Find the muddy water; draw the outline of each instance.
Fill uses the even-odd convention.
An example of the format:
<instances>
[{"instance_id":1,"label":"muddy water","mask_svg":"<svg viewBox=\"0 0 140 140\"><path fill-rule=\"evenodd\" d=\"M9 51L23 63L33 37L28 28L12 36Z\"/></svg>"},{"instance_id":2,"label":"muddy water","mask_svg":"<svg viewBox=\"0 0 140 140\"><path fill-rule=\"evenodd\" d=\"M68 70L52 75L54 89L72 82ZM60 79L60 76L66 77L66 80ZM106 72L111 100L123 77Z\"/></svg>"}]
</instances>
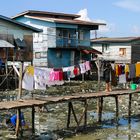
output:
<instances>
[{"instance_id":1,"label":"muddy water","mask_svg":"<svg viewBox=\"0 0 140 140\"><path fill-rule=\"evenodd\" d=\"M67 110L67 103L64 103L55 105L51 105L47 106L47 110L44 109L43 112L39 112L37 108L36 107L35 124L35 128L36 130L35 137L31 137L31 109L23 110L25 117L26 122L28 125L30 127L23 132L23 137L19 139L28 140L33 140L31 139L38 140L48 140L51 138L55 140L59 139L70 140L140 140L140 116L138 115L133 115L129 124L128 122L128 118L120 114L120 117L118 122L116 124L115 117L114 107L113 106L111 111L106 105L105 108L106 108L103 113L103 121L100 125L96 123L97 118L96 109L96 103L92 102L90 102L88 110L88 126L86 130L80 129L79 133L75 133L74 129L70 129L68 130L66 129L67 115L68 111ZM4 140L8 140L15 139L14 134L14 132L7 129L4 124L4 120L11 114L15 113L15 109L10 111L6 111L0 112L0 139ZM83 110L83 104L78 102L74 102L74 108L76 111L77 118L79 116ZM76 126L76 122L75 124L74 119L72 116L71 121L71 126L74 127Z\"/></svg>"}]
</instances>

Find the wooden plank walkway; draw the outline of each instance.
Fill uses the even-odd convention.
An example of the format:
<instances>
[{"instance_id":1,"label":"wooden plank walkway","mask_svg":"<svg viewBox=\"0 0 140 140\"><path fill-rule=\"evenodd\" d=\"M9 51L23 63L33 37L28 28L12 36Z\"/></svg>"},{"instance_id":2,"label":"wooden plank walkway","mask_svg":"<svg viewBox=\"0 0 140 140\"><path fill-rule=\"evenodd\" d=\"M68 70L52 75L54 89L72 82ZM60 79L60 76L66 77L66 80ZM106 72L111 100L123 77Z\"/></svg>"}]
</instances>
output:
<instances>
[{"instance_id":1,"label":"wooden plank walkway","mask_svg":"<svg viewBox=\"0 0 140 140\"><path fill-rule=\"evenodd\" d=\"M68 103L68 109L67 124L67 128L71 127L70 126L71 119L72 113L77 126L76 131L79 127L83 119L84 125L85 128L87 125L87 119L88 103L88 99L96 99L97 101L97 108L98 118L98 122L101 122L102 118L103 102L104 97L113 97L115 98L116 110L116 121L118 121L119 111L119 106L118 97L122 95L127 95L129 96L128 115L129 119L131 115L131 106L132 94L139 93L140 93L140 90L134 90L136 91L128 90L114 90L116 91L108 92L104 92L104 91L93 93L85 93L87 94L80 93L76 95L66 96L55 96L41 97L37 97L34 99L22 100L10 101L4 102L0 102L0 110L6 110L13 109L17 109L18 114L18 118L19 118L21 111L21 109L28 108L32 108L32 132L34 135L35 131L35 107L42 107L46 105L59 103L66 102ZM72 103L74 101L80 101L84 103L84 109L80 117L80 115L77 116ZM17 137L19 133L19 129L20 123L19 121L18 126L16 131ZM130 123L130 118L129 121Z\"/></svg>"},{"instance_id":2,"label":"wooden plank walkway","mask_svg":"<svg viewBox=\"0 0 140 140\"><path fill-rule=\"evenodd\" d=\"M83 94L83 93L75 95L69 96L63 96L55 97L57 96L42 97L38 97L34 99L21 100L11 101L4 102L0 102L0 110L14 109L23 108L27 108L35 106L42 106L48 104L53 104L63 102L67 102L75 100L81 100L93 98L106 97L113 97L122 95L126 95L130 94L139 93L140 91L138 90L133 91L131 90L115 90L117 91L107 92L101 91L103 92L89 93Z\"/></svg>"}]
</instances>

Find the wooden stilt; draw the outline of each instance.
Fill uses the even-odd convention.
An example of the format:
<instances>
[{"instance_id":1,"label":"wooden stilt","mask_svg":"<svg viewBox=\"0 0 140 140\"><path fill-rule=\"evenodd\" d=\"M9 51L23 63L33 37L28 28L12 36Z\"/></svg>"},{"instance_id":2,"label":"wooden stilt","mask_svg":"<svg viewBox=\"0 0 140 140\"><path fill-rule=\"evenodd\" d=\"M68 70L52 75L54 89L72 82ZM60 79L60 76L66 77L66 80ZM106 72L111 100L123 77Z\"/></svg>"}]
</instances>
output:
<instances>
[{"instance_id":1,"label":"wooden stilt","mask_svg":"<svg viewBox=\"0 0 140 140\"><path fill-rule=\"evenodd\" d=\"M85 109L85 113L84 116L85 114L84 119L84 127L88 126L87 125L87 110L88 104L87 103L87 99L85 99L84 104Z\"/></svg>"},{"instance_id":2,"label":"wooden stilt","mask_svg":"<svg viewBox=\"0 0 140 140\"><path fill-rule=\"evenodd\" d=\"M71 102L68 102L68 113L67 124L67 128L69 128L71 115Z\"/></svg>"},{"instance_id":3,"label":"wooden stilt","mask_svg":"<svg viewBox=\"0 0 140 140\"><path fill-rule=\"evenodd\" d=\"M97 120L99 123L99 115L100 103L100 98L97 98L97 112L98 116Z\"/></svg>"},{"instance_id":4,"label":"wooden stilt","mask_svg":"<svg viewBox=\"0 0 140 140\"><path fill-rule=\"evenodd\" d=\"M101 122L102 118L102 114L103 106L103 97L99 97L101 98L97 99L98 101L98 122Z\"/></svg>"},{"instance_id":5,"label":"wooden stilt","mask_svg":"<svg viewBox=\"0 0 140 140\"><path fill-rule=\"evenodd\" d=\"M33 105L32 110L32 135L34 135L35 131L35 109Z\"/></svg>"},{"instance_id":6,"label":"wooden stilt","mask_svg":"<svg viewBox=\"0 0 140 140\"><path fill-rule=\"evenodd\" d=\"M17 138L19 135L19 133L21 125L21 119L20 118L21 114L21 110L19 109L17 109L17 114L16 127L16 134Z\"/></svg>"},{"instance_id":7,"label":"wooden stilt","mask_svg":"<svg viewBox=\"0 0 140 140\"><path fill-rule=\"evenodd\" d=\"M129 94L129 103L128 110L128 114L129 120L128 120L130 124L131 120L131 106L132 94Z\"/></svg>"},{"instance_id":8,"label":"wooden stilt","mask_svg":"<svg viewBox=\"0 0 140 140\"><path fill-rule=\"evenodd\" d=\"M70 102L72 112L74 116L75 121L77 124L78 127L79 125L79 123L74 110L72 102Z\"/></svg>"},{"instance_id":9,"label":"wooden stilt","mask_svg":"<svg viewBox=\"0 0 140 140\"><path fill-rule=\"evenodd\" d=\"M119 108L118 101L118 96L115 96L116 109L116 122L118 122L119 113L119 109L117 108Z\"/></svg>"},{"instance_id":10,"label":"wooden stilt","mask_svg":"<svg viewBox=\"0 0 140 140\"><path fill-rule=\"evenodd\" d=\"M18 100L22 99L21 98L22 92L22 79L23 67L24 63L22 62L21 61L20 70L19 83L19 87ZM20 123L21 119L20 118L21 114L21 110L19 109L17 110L17 114L16 127L16 136L18 136L20 126L22 129L21 125L21 121Z\"/></svg>"}]
</instances>

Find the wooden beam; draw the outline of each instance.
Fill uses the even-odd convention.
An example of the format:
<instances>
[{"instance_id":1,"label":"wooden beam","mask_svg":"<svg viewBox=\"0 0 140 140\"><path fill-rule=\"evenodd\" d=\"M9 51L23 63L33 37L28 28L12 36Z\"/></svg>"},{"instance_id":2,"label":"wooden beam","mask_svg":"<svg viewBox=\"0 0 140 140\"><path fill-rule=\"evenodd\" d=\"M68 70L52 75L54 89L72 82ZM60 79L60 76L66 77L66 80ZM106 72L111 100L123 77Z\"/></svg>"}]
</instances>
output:
<instances>
[{"instance_id":1,"label":"wooden beam","mask_svg":"<svg viewBox=\"0 0 140 140\"><path fill-rule=\"evenodd\" d=\"M72 102L70 102L71 108L75 121L76 122L78 127L79 127L79 123L74 110Z\"/></svg>"},{"instance_id":2,"label":"wooden beam","mask_svg":"<svg viewBox=\"0 0 140 140\"><path fill-rule=\"evenodd\" d=\"M88 99L84 100L84 109L80 118L77 124L77 126L76 131L77 131L83 118L84 118L84 129L87 125L87 111L88 103L87 105L87 100Z\"/></svg>"}]
</instances>

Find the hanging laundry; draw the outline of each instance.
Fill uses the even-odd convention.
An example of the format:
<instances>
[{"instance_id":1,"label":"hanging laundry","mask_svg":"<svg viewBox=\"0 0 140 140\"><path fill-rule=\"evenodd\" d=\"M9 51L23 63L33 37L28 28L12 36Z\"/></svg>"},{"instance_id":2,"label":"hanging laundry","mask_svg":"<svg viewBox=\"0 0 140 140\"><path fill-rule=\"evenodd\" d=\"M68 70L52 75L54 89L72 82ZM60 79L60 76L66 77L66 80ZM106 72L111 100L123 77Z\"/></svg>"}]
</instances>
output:
<instances>
[{"instance_id":1,"label":"hanging laundry","mask_svg":"<svg viewBox=\"0 0 140 140\"><path fill-rule=\"evenodd\" d=\"M28 66L25 70L25 71L22 82L22 88L27 90L32 91L34 88L34 67L32 66Z\"/></svg>"},{"instance_id":2,"label":"hanging laundry","mask_svg":"<svg viewBox=\"0 0 140 140\"><path fill-rule=\"evenodd\" d=\"M75 76L79 75L79 68L77 67L75 67L73 71L73 72Z\"/></svg>"},{"instance_id":3,"label":"hanging laundry","mask_svg":"<svg viewBox=\"0 0 140 140\"><path fill-rule=\"evenodd\" d=\"M85 73L86 71L85 63L78 64L80 65L81 74Z\"/></svg>"},{"instance_id":4,"label":"hanging laundry","mask_svg":"<svg viewBox=\"0 0 140 140\"><path fill-rule=\"evenodd\" d=\"M46 69L36 68L35 69L34 75L35 85L35 89L46 90L46 85L48 80L47 73Z\"/></svg>"},{"instance_id":5,"label":"hanging laundry","mask_svg":"<svg viewBox=\"0 0 140 140\"><path fill-rule=\"evenodd\" d=\"M127 63L125 66L125 73L129 73L129 65Z\"/></svg>"},{"instance_id":6,"label":"hanging laundry","mask_svg":"<svg viewBox=\"0 0 140 140\"><path fill-rule=\"evenodd\" d=\"M121 65L118 65L118 76L122 74L122 72Z\"/></svg>"},{"instance_id":7,"label":"hanging laundry","mask_svg":"<svg viewBox=\"0 0 140 140\"><path fill-rule=\"evenodd\" d=\"M129 67L130 72L129 73L129 78L132 79L136 77L136 69L135 64L130 64Z\"/></svg>"},{"instance_id":8,"label":"hanging laundry","mask_svg":"<svg viewBox=\"0 0 140 140\"><path fill-rule=\"evenodd\" d=\"M113 63L111 63L112 70L115 70L115 64Z\"/></svg>"},{"instance_id":9,"label":"hanging laundry","mask_svg":"<svg viewBox=\"0 0 140 140\"><path fill-rule=\"evenodd\" d=\"M119 83L126 83L126 75L125 74L121 74L120 76L119 74Z\"/></svg>"},{"instance_id":10,"label":"hanging laundry","mask_svg":"<svg viewBox=\"0 0 140 140\"><path fill-rule=\"evenodd\" d=\"M86 71L89 71L91 69L90 62L88 61L85 62L85 67Z\"/></svg>"},{"instance_id":11,"label":"hanging laundry","mask_svg":"<svg viewBox=\"0 0 140 140\"><path fill-rule=\"evenodd\" d=\"M136 77L140 77L140 63L137 63L136 66Z\"/></svg>"},{"instance_id":12,"label":"hanging laundry","mask_svg":"<svg viewBox=\"0 0 140 140\"><path fill-rule=\"evenodd\" d=\"M119 67L118 64L115 64L115 70L116 76L119 76L119 70L118 72Z\"/></svg>"},{"instance_id":13,"label":"hanging laundry","mask_svg":"<svg viewBox=\"0 0 140 140\"><path fill-rule=\"evenodd\" d=\"M69 68L70 74L70 78L74 78L75 77L74 70L74 66L70 66Z\"/></svg>"},{"instance_id":14,"label":"hanging laundry","mask_svg":"<svg viewBox=\"0 0 140 140\"><path fill-rule=\"evenodd\" d=\"M33 76L34 74L34 67L32 66L28 66L26 70L28 74Z\"/></svg>"}]
</instances>

